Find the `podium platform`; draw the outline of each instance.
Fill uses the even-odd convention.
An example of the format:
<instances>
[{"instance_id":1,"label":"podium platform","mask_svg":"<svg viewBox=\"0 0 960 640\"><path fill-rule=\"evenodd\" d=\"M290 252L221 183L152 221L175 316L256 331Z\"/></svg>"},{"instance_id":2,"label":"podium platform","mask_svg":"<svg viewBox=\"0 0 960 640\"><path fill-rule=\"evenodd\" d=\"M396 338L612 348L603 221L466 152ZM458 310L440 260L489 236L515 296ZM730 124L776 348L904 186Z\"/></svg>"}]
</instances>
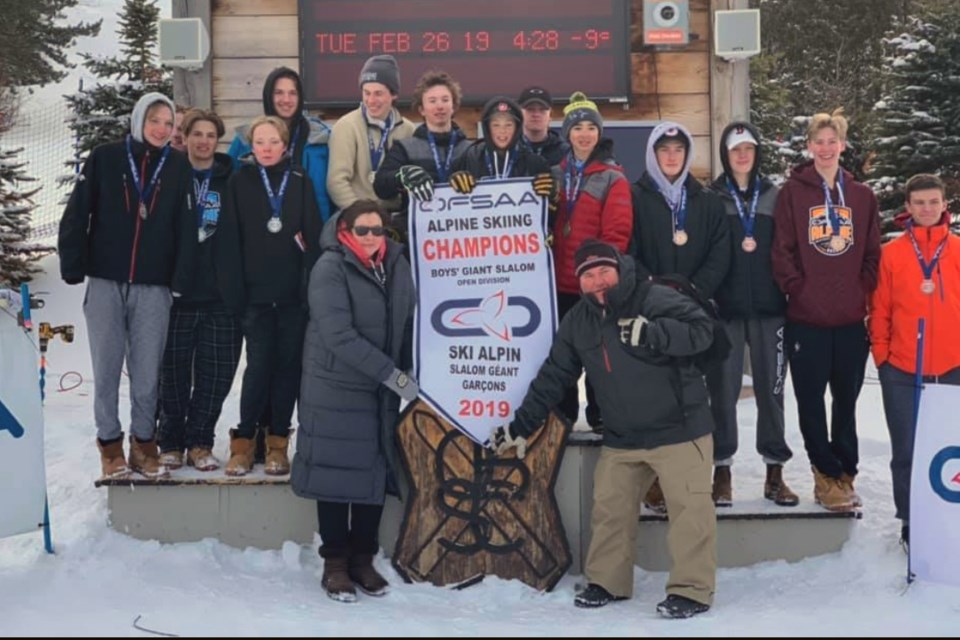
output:
<instances>
[{"instance_id":1,"label":"podium platform","mask_svg":"<svg viewBox=\"0 0 960 640\"><path fill-rule=\"evenodd\" d=\"M252 474L239 478L226 476L221 472L203 473L187 467L172 472L169 479L150 480L137 476L127 480L105 480L95 483L108 491L109 525L131 537L165 543L190 542L212 537L237 548L279 549L287 539L300 544L312 544L317 528L315 502L296 497L290 489L288 476L266 476L258 465ZM861 512L829 512L813 503L810 491L796 488L802 502L797 507L780 507L760 497L735 498L734 507L718 509L718 560L720 567L736 567L774 560L794 561L841 550ZM579 574L589 546L589 525L593 493L593 475L600 452L600 438L590 433L571 433L554 490L573 558L571 573ZM636 564L646 570L664 571L670 568L666 542L667 516L643 512L640 518ZM379 535L386 555L391 555L400 527L404 508L396 498L388 497Z\"/></svg>"}]
</instances>

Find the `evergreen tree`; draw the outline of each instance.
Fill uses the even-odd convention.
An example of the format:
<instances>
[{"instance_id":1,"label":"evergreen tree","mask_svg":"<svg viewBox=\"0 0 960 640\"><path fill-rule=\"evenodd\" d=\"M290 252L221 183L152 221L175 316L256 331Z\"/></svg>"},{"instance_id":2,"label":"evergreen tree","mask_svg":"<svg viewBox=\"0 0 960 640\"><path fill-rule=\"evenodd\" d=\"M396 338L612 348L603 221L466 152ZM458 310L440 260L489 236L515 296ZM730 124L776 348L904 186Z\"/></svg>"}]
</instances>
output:
<instances>
[{"instance_id":1,"label":"evergreen tree","mask_svg":"<svg viewBox=\"0 0 960 640\"><path fill-rule=\"evenodd\" d=\"M84 66L103 80L95 86L65 97L73 112L69 125L79 138L81 151L84 155L99 144L121 139L128 130L130 114L137 100L147 92L173 93L170 73L157 66L155 52L157 41L157 20L160 12L155 0L125 0L117 31L122 47L120 56L108 58L84 57Z\"/></svg>"},{"instance_id":2,"label":"evergreen tree","mask_svg":"<svg viewBox=\"0 0 960 640\"><path fill-rule=\"evenodd\" d=\"M883 57L883 37L903 10L903 0L754 0L751 5L761 9L762 54L751 60L751 118L768 140L765 150L763 170L772 177L783 176L805 147L804 130L799 130L797 119L842 107L851 125L848 135L849 151L842 163L858 175L862 174L866 148L861 136L870 127L873 104L880 98L880 87L875 78Z\"/></svg>"},{"instance_id":3,"label":"evergreen tree","mask_svg":"<svg viewBox=\"0 0 960 640\"><path fill-rule=\"evenodd\" d=\"M67 74L63 69L74 66L67 62L66 50L73 45L78 36L96 36L99 32L101 22L64 24L64 11L77 5L79 0L0 0L0 71L0 88L13 88L31 85L43 85L61 80Z\"/></svg>"},{"instance_id":4,"label":"evergreen tree","mask_svg":"<svg viewBox=\"0 0 960 640\"><path fill-rule=\"evenodd\" d=\"M878 121L874 129L872 173L871 184L878 196L886 230L891 230L893 217L902 210L904 202L902 190L908 178L917 173L939 174L947 183L947 197L953 211L958 211L960 206L960 17L955 11L937 12L925 16L908 18L902 32L886 40L888 52L883 65L884 95L875 105Z\"/></svg>"},{"instance_id":5,"label":"evergreen tree","mask_svg":"<svg viewBox=\"0 0 960 640\"><path fill-rule=\"evenodd\" d=\"M30 215L35 206L31 199L41 187L28 185L37 180L27 175L24 169L26 163L18 160L18 155L23 149L0 149L0 288L17 288L22 282L28 282L33 274L41 270L32 263L51 251L50 247L27 243L30 230Z\"/></svg>"}]
</instances>

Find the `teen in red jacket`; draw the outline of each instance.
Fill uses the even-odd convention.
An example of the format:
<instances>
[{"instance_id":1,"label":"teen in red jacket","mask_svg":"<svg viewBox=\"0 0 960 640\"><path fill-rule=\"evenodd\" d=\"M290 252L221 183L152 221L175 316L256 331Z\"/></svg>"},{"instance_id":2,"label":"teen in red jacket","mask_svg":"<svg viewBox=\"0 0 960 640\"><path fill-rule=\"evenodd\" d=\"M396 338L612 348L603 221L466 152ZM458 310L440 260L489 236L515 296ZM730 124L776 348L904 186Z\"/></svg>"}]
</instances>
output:
<instances>
[{"instance_id":1,"label":"teen in red jacket","mask_svg":"<svg viewBox=\"0 0 960 640\"><path fill-rule=\"evenodd\" d=\"M796 167L780 192L775 207L775 227L772 260L775 280L788 298L786 316L785 341L806 451L813 468L816 501L831 510L846 510L860 503L852 487L858 464L858 446L856 430L856 402L862 386L869 345L866 332L867 298L876 286L880 252L879 209L874 193L838 165L845 147L847 120L836 113L814 115L807 130L807 148L813 159ZM828 429L823 394L829 384L832 398L832 423Z\"/></svg>"},{"instance_id":2,"label":"teen in red jacket","mask_svg":"<svg viewBox=\"0 0 960 640\"><path fill-rule=\"evenodd\" d=\"M570 97L570 103L564 110L562 137L570 143L571 151L553 171L560 184L559 204L553 227L553 246L557 284L557 298L558 314L561 319L580 299L579 281L575 274L575 252L587 238L596 238L613 246L625 253L632 234L633 216L629 183L613 156L612 141L602 137L603 121L595 104L579 91ZM602 420L592 387L587 380L587 421L596 431L602 429ZM573 424L579 413L578 390L576 386L569 390L559 408Z\"/></svg>"}]
</instances>

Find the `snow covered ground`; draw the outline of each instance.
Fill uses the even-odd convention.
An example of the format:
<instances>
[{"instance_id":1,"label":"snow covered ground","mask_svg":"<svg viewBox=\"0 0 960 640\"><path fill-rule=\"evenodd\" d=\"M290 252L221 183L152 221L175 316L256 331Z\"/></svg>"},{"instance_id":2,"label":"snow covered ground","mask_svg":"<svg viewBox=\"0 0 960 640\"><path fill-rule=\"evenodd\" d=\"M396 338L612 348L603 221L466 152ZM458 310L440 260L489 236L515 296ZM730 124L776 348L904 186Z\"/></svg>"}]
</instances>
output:
<instances>
[{"instance_id":1,"label":"snow covered ground","mask_svg":"<svg viewBox=\"0 0 960 640\"><path fill-rule=\"evenodd\" d=\"M709 613L689 621L660 620L653 608L662 597L667 574L636 571L636 596L631 600L594 611L578 610L571 604L580 576L566 576L551 594L539 594L522 584L494 579L460 592L423 585L404 585L384 557L377 564L393 583L393 592L381 600L364 597L355 605L338 604L325 597L318 582L321 563L315 548L289 543L280 551L238 550L212 540L175 546L134 540L107 527L106 493L92 486L99 470L92 417L92 381L81 309L83 287L67 287L59 282L55 256L43 263L47 273L34 283L34 290L49 292L46 308L35 315L35 321L77 324L77 340L72 346L56 342L50 346L46 415L47 469L56 556L45 555L40 533L0 540L0 632L4 635L146 635L132 626L139 614L141 626L182 635L692 635L953 635L960 629L960 589L920 583L905 587L906 556L898 544L899 524L894 520L888 466L889 449L877 383L868 379L859 404L862 466L857 486L865 501L864 518L855 524L851 539L841 552L794 563L772 562L745 568L719 570L715 607ZM755 412L749 400L741 403L741 451L734 469L735 498L754 498L762 482L762 464L753 450ZM787 468L787 477L805 502L811 500L812 483L797 426L795 404L788 389L788 433L796 458ZM217 453L226 455L226 431L237 418L239 376L218 429ZM56 392L59 377L67 371L79 371L85 382L72 392ZM121 416L129 415L125 387L121 393Z\"/></svg>"}]
</instances>

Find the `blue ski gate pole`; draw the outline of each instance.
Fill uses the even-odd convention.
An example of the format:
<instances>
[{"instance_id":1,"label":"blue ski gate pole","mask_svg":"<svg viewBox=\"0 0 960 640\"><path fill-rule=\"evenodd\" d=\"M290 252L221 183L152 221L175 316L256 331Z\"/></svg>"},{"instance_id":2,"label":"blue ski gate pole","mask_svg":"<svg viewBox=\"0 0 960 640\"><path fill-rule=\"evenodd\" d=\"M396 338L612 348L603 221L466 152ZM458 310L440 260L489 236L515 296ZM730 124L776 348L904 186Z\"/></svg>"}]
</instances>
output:
<instances>
[{"instance_id":1,"label":"blue ski gate pole","mask_svg":"<svg viewBox=\"0 0 960 640\"><path fill-rule=\"evenodd\" d=\"M921 317L918 322L918 334L917 345L916 366L914 396L914 414L913 418L914 436L914 443L915 445L923 383L923 360L925 329L925 319ZM912 554L908 545L908 553L907 582L912 583L914 576L912 570Z\"/></svg>"}]
</instances>

